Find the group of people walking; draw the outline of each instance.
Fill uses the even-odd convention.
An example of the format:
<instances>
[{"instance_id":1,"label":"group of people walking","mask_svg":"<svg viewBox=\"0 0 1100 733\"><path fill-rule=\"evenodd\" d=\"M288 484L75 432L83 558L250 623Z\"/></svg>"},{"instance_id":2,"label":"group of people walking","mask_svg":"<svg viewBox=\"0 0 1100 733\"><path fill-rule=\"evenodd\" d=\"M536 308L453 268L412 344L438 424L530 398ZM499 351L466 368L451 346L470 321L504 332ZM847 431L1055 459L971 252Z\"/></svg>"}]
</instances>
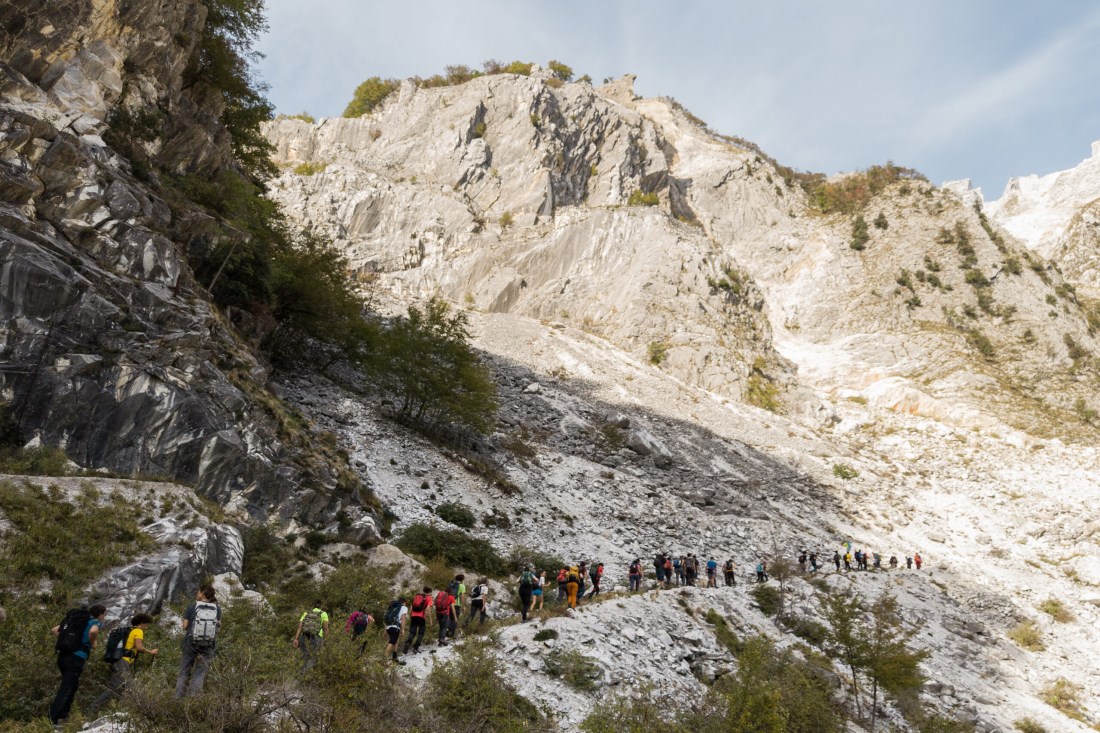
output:
<instances>
[{"instance_id":1,"label":"group of people walking","mask_svg":"<svg viewBox=\"0 0 1100 733\"><path fill-rule=\"evenodd\" d=\"M52 632L56 638L57 665L61 675L61 683L49 710L49 720L58 730L68 717L87 661L100 640L108 609L101 604L70 610ZM177 678L175 694L177 698L200 694L209 664L213 656L218 632L221 622L221 607L217 604L213 587L205 584L198 591L193 602L187 607L182 619L181 661ZM160 650L145 645L145 632L154 621L153 617L144 613L138 613L106 635L104 659L111 667L110 677L105 690L92 701L87 712L92 716L111 700L121 696L132 680L134 665L139 653L155 657Z\"/></svg>"}]
</instances>

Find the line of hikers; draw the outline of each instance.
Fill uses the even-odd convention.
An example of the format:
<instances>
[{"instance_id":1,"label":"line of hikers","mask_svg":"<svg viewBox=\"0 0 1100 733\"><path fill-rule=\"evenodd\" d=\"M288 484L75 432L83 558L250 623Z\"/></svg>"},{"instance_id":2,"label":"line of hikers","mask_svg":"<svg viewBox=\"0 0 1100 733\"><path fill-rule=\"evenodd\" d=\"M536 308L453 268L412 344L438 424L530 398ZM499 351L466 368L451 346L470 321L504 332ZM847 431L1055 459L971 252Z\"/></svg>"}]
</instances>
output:
<instances>
[{"instance_id":1,"label":"line of hikers","mask_svg":"<svg viewBox=\"0 0 1100 733\"><path fill-rule=\"evenodd\" d=\"M87 661L92 651L98 644L108 610L103 604L70 610L52 632L56 636L55 647L61 683L47 714L50 721L58 730L69 715ZM204 584L185 611L180 625L184 633L181 643L181 658L175 693L177 698L200 694L208 667L214 654L217 634L221 623L221 609L216 601L214 587ZM113 699L121 696L132 680L134 663L140 653L156 656L160 650L147 647L144 642L145 632L154 621L153 617L145 613L137 613L126 623L120 624L105 637L103 661L112 666L106 690L91 703L87 712L92 715Z\"/></svg>"}]
</instances>

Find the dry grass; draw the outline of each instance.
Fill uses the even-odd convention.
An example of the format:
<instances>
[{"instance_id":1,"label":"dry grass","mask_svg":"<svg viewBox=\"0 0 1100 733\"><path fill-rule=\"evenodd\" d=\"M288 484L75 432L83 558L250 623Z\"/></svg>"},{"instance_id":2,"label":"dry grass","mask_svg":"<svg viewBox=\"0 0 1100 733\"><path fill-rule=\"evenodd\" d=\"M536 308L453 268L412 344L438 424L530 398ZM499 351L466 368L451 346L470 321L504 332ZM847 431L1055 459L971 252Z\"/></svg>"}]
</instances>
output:
<instances>
[{"instance_id":1,"label":"dry grass","mask_svg":"<svg viewBox=\"0 0 1100 733\"><path fill-rule=\"evenodd\" d=\"M1045 650L1045 645L1042 640L1041 632L1033 621L1024 620L1007 633L1008 637L1021 647L1029 651L1037 652Z\"/></svg>"}]
</instances>

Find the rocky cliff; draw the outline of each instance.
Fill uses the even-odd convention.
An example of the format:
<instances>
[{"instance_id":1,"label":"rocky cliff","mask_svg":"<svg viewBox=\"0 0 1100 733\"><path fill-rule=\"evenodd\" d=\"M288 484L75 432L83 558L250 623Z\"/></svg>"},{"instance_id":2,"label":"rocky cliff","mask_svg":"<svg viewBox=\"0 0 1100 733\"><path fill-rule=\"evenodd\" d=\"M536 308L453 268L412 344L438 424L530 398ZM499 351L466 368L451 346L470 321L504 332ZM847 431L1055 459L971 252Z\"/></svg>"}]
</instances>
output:
<instances>
[{"instance_id":1,"label":"rocky cliff","mask_svg":"<svg viewBox=\"0 0 1100 733\"><path fill-rule=\"evenodd\" d=\"M81 467L171 478L256 518L270 514L334 528L335 515L345 508L354 515L349 538L364 542L378 538L377 514L331 450L324 447L267 392L268 370L214 306L189 265L189 253L209 247L219 231L215 218L170 184L171 172L207 173L233 164L217 94L199 84L184 89L184 71L192 60L207 11L201 3L189 1L155 7L139 3L5 4L0 19L5 28L0 87L0 338L3 350L0 392L23 437L62 447ZM134 116L152 111L157 123L140 135L132 135ZM141 147L141 168L118 149L120 141Z\"/></svg>"}]
</instances>

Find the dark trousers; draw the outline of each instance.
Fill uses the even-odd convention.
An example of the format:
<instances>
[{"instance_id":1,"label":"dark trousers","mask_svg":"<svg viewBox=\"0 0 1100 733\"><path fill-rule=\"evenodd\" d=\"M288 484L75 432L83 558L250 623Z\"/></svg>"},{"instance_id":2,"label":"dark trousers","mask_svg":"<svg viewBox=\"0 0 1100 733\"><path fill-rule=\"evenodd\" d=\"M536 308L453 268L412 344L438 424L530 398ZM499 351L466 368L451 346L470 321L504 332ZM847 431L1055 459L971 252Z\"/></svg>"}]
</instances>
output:
<instances>
[{"instance_id":1,"label":"dark trousers","mask_svg":"<svg viewBox=\"0 0 1100 733\"><path fill-rule=\"evenodd\" d=\"M87 712L92 717L105 705L113 699L121 697L128 686L133 676L132 663L121 659L113 663L110 677L105 691L98 696L90 705Z\"/></svg>"},{"instance_id":2,"label":"dark trousers","mask_svg":"<svg viewBox=\"0 0 1100 733\"><path fill-rule=\"evenodd\" d=\"M79 686L79 681L85 665L86 660L73 654L58 654L57 663L61 676L61 683L54 700L50 707L49 716L51 723L56 724L68 717L72 703Z\"/></svg>"},{"instance_id":3,"label":"dark trousers","mask_svg":"<svg viewBox=\"0 0 1100 733\"><path fill-rule=\"evenodd\" d=\"M520 586L519 593L521 604L521 620L526 622L528 614L528 610L531 604L532 592L532 588Z\"/></svg>"},{"instance_id":4,"label":"dark trousers","mask_svg":"<svg viewBox=\"0 0 1100 733\"><path fill-rule=\"evenodd\" d=\"M452 633L456 625L455 619L453 615L454 611L452 606L452 611L448 612L446 615L439 617L439 641L441 645L444 642L448 634Z\"/></svg>"},{"instance_id":5,"label":"dark trousers","mask_svg":"<svg viewBox=\"0 0 1100 733\"><path fill-rule=\"evenodd\" d=\"M470 611L466 621L466 626L477 616L479 616L479 625L483 623L487 618L484 600L478 599L473 599L470 603Z\"/></svg>"},{"instance_id":6,"label":"dark trousers","mask_svg":"<svg viewBox=\"0 0 1100 733\"><path fill-rule=\"evenodd\" d=\"M201 693L205 679L213 653L213 648L198 650L192 644L185 641L182 646L181 661L175 689L175 697L195 696Z\"/></svg>"},{"instance_id":7,"label":"dark trousers","mask_svg":"<svg viewBox=\"0 0 1100 733\"><path fill-rule=\"evenodd\" d=\"M404 653L408 653L410 647L418 651L423 640L426 629L426 619L422 616L417 617L409 616L409 625L404 646Z\"/></svg>"}]
</instances>

